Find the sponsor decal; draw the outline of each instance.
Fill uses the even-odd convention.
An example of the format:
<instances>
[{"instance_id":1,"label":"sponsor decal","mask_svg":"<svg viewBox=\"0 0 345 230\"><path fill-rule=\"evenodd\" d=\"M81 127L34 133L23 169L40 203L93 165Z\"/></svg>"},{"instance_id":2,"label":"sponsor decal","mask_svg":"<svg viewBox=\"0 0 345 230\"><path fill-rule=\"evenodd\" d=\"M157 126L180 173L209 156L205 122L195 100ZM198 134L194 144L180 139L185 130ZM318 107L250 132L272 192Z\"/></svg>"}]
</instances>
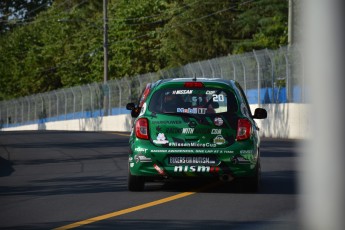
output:
<instances>
[{"instance_id":1,"label":"sponsor decal","mask_svg":"<svg viewBox=\"0 0 345 230\"><path fill-rule=\"evenodd\" d=\"M134 159L136 163L140 163L139 162L143 163L148 162L152 162L152 159L145 156L141 154L139 154L135 156Z\"/></svg>"},{"instance_id":2,"label":"sponsor decal","mask_svg":"<svg viewBox=\"0 0 345 230\"><path fill-rule=\"evenodd\" d=\"M222 126L224 122L222 118L220 117L215 117L214 120L214 124L217 126Z\"/></svg>"},{"instance_id":3,"label":"sponsor decal","mask_svg":"<svg viewBox=\"0 0 345 230\"><path fill-rule=\"evenodd\" d=\"M224 150L223 153L233 154L234 152L235 151L229 150Z\"/></svg>"},{"instance_id":4,"label":"sponsor decal","mask_svg":"<svg viewBox=\"0 0 345 230\"><path fill-rule=\"evenodd\" d=\"M173 142L169 142L169 147L203 147L210 148L218 146L216 145L218 144L212 143L183 143Z\"/></svg>"},{"instance_id":5,"label":"sponsor decal","mask_svg":"<svg viewBox=\"0 0 345 230\"><path fill-rule=\"evenodd\" d=\"M130 166L131 168L134 167L134 163L130 163Z\"/></svg>"},{"instance_id":6,"label":"sponsor decal","mask_svg":"<svg viewBox=\"0 0 345 230\"><path fill-rule=\"evenodd\" d=\"M169 151L166 149L155 149L150 151L152 153L166 153Z\"/></svg>"},{"instance_id":7,"label":"sponsor decal","mask_svg":"<svg viewBox=\"0 0 345 230\"><path fill-rule=\"evenodd\" d=\"M193 134L194 130L194 128L183 128L182 133L185 134Z\"/></svg>"},{"instance_id":8,"label":"sponsor decal","mask_svg":"<svg viewBox=\"0 0 345 230\"><path fill-rule=\"evenodd\" d=\"M201 154L207 153L224 154L222 153L228 154L232 154L235 152L231 150L227 150L211 149L184 149L180 148L182 149L154 149L149 151L152 153L179 153L177 154L184 153L203 153Z\"/></svg>"},{"instance_id":9,"label":"sponsor decal","mask_svg":"<svg viewBox=\"0 0 345 230\"><path fill-rule=\"evenodd\" d=\"M174 90L173 89L172 94L192 94L193 92L193 90Z\"/></svg>"},{"instance_id":10,"label":"sponsor decal","mask_svg":"<svg viewBox=\"0 0 345 230\"><path fill-rule=\"evenodd\" d=\"M129 162L132 162L133 160L133 158L131 157L129 157Z\"/></svg>"},{"instance_id":11,"label":"sponsor decal","mask_svg":"<svg viewBox=\"0 0 345 230\"><path fill-rule=\"evenodd\" d=\"M164 133L159 133L157 136L156 140L154 140L152 141L156 144L165 144L169 143L168 139L167 141L165 136Z\"/></svg>"},{"instance_id":12,"label":"sponsor decal","mask_svg":"<svg viewBox=\"0 0 345 230\"><path fill-rule=\"evenodd\" d=\"M187 165L183 166L175 166L174 168L174 172L209 172L214 173L219 172L219 167L215 166L190 166Z\"/></svg>"},{"instance_id":13,"label":"sponsor decal","mask_svg":"<svg viewBox=\"0 0 345 230\"><path fill-rule=\"evenodd\" d=\"M240 154L253 154L253 150L240 150Z\"/></svg>"},{"instance_id":14,"label":"sponsor decal","mask_svg":"<svg viewBox=\"0 0 345 230\"><path fill-rule=\"evenodd\" d=\"M198 112L197 108L177 108L177 112L180 113L184 113L197 114Z\"/></svg>"},{"instance_id":15,"label":"sponsor decal","mask_svg":"<svg viewBox=\"0 0 345 230\"><path fill-rule=\"evenodd\" d=\"M238 156L233 159L234 163L241 164L246 164L250 163L250 161L240 156Z\"/></svg>"},{"instance_id":16,"label":"sponsor decal","mask_svg":"<svg viewBox=\"0 0 345 230\"><path fill-rule=\"evenodd\" d=\"M225 143L226 142L222 135L219 135L215 137L213 141L215 143L213 144L220 145L221 145Z\"/></svg>"},{"instance_id":17,"label":"sponsor decal","mask_svg":"<svg viewBox=\"0 0 345 230\"><path fill-rule=\"evenodd\" d=\"M148 149L140 147L136 147L134 150L137 152L139 152L142 153L140 152L146 153L146 152Z\"/></svg>"},{"instance_id":18,"label":"sponsor decal","mask_svg":"<svg viewBox=\"0 0 345 230\"><path fill-rule=\"evenodd\" d=\"M198 149L194 151L197 153L222 153L222 150L211 150L207 149L209 150Z\"/></svg>"},{"instance_id":19,"label":"sponsor decal","mask_svg":"<svg viewBox=\"0 0 345 230\"><path fill-rule=\"evenodd\" d=\"M169 164L192 164L211 165L215 165L219 162L217 161L216 163L215 157L201 156L170 156L169 159Z\"/></svg>"},{"instance_id":20,"label":"sponsor decal","mask_svg":"<svg viewBox=\"0 0 345 230\"><path fill-rule=\"evenodd\" d=\"M207 108L198 108L198 114L206 114Z\"/></svg>"},{"instance_id":21,"label":"sponsor decal","mask_svg":"<svg viewBox=\"0 0 345 230\"><path fill-rule=\"evenodd\" d=\"M156 164L153 165L153 166L160 175L164 175L165 174L163 169L162 169Z\"/></svg>"},{"instance_id":22,"label":"sponsor decal","mask_svg":"<svg viewBox=\"0 0 345 230\"><path fill-rule=\"evenodd\" d=\"M207 108L177 108L177 113L182 113L197 114L206 114Z\"/></svg>"},{"instance_id":23,"label":"sponsor decal","mask_svg":"<svg viewBox=\"0 0 345 230\"><path fill-rule=\"evenodd\" d=\"M180 150L168 150L169 153L177 153L175 152L182 153L194 153L194 150L182 149L178 149Z\"/></svg>"},{"instance_id":24,"label":"sponsor decal","mask_svg":"<svg viewBox=\"0 0 345 230\"><path fill-rule=\"evenodd\" d=\"M211 134L219 134L217 135L221 134L222 130L223 129L212 129L211 132Z\"/></svg>"},{"instance_id":25,"label":"sponsor decal","mask_svg":"<svg viewBox=\"0 0 345 230\"><path fill-rule=\"evenodd\" d=\"M207 90L206 92L206 96L207 95L215 94L217 92L214 90Z\"/></svg>"}]
</instances>

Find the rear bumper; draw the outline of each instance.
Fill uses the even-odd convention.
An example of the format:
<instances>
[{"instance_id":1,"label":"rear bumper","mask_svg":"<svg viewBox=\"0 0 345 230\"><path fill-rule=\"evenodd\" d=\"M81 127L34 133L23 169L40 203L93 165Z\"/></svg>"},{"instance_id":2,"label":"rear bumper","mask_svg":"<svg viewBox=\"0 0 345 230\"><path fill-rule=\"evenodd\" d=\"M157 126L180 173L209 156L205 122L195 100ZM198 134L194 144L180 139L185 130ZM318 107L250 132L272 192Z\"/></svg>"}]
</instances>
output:
<instances>
[{"instance_id":1,"label":"rear bumper","mask_svg":"<svg viewBox=\"0 0 345 230\"><path fill-rule=\"evenodd\" d=\"M137 140L131 147L129 157L129 169L132 175L152 177L163 177L167 178L172 177L216 177L225 178L250 177L254 176L256 171L255 168L259 159L258 147L254 140L249 140L237 142L226 148L162 148L154 146L148 141L144 140ZM181 163L182 164L171 164L168 157L172 155L191 156L215 156L218 160L216 164L203 164L203 162L193 161Z\"/></svg>"}]
</instances>

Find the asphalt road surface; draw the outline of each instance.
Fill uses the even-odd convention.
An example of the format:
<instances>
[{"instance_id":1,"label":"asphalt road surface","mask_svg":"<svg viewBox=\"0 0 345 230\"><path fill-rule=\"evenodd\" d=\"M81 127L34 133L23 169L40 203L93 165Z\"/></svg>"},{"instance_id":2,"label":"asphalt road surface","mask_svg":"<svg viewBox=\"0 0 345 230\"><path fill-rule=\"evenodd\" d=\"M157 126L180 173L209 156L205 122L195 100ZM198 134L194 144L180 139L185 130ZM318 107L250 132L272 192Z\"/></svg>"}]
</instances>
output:
<instances>
[{"instance_id":1,"label":"asphalt road surface","mask_svg":"<svg viewBox=\"0 0 345 230\"><path fill-rule=\"evenodd\" d=\"M33 131L21 132L0 132L0 229L65 229L72 228L85 229L213 229L217 228L228 229L296 229L299 225L299 193L297 188L299 152L298 142L290 140L262 139L261 151L262 159L262 180L260 192L256 194L243 192L239 184L233 183L229 185L207 181L172 181L165 183L149 183L144 192L127 192L128 133L91 132Z\"/></svg>"}]
</instances>

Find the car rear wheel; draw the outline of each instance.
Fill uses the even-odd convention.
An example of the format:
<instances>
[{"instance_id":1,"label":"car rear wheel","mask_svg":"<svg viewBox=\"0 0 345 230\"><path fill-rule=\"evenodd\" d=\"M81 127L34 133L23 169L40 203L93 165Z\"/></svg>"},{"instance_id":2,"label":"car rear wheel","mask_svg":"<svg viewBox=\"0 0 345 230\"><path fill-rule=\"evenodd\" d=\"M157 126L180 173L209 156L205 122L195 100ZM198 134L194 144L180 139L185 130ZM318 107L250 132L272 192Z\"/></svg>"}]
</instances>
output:
<instances>
[{"instance_id":1,"label":"car rear wheel","mask_svg":"<svg viewBox=\"0 0 345 230\"><path fill-rule=\"evenodd\" d=\"M135 176L130 174L132 173L128 172L128 190L131 191L143 191L145 186L145 177L141 176Z\"/></svg>"}]
</instances>

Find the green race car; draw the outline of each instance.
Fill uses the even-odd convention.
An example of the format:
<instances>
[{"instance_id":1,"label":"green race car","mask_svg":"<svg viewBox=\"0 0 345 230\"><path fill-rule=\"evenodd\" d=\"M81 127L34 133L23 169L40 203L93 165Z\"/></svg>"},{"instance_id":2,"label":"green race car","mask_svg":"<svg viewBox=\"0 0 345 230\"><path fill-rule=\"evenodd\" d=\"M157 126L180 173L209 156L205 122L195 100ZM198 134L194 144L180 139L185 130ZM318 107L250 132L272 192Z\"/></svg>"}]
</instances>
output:
<instances>
[{"instance_id":1,"label":"green race car","mask_svg":"<svg viewBox=\"0 0 345 230\"><path fill-rule=\"evenodd\" d=\"M146 180L154 178L206 177L230 181L237 178L242 179L251 190L255 192L258 188L260 175L260 157L259 148L260 142L257 125L253 119L263 119L267 117L266 109L257 108L253 116L245 95L240 85L236 82L231 80L215 79L177 78L179 79L164 79L147 85L143 92L137 105L128 102L127 107L135 119L129 142L130 146L128 181L128 190L133 191L140 191L144 189Z\"/></svg>"}]
</instances>

